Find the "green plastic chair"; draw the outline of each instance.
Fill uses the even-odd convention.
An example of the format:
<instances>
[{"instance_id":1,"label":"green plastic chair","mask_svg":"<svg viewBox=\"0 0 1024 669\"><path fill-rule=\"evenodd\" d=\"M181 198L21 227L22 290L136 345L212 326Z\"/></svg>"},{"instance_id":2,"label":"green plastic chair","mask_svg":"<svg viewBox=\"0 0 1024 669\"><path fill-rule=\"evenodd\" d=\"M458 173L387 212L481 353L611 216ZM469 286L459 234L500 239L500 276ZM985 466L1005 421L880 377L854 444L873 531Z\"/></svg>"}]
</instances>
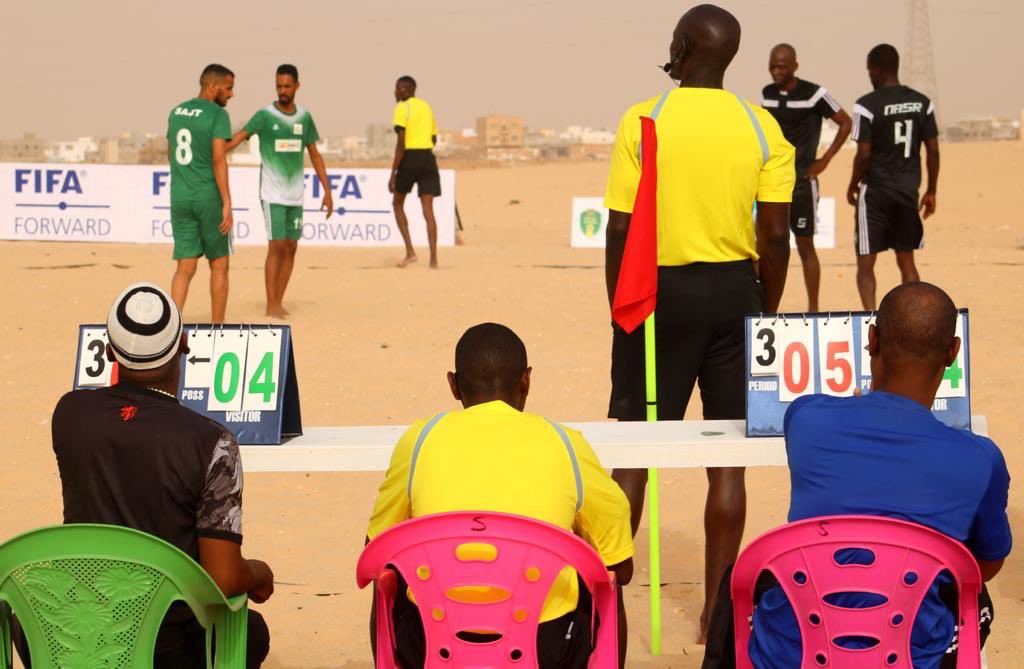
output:
<instances>
[{"instance_id":1,"label":"green plastic chair","mask_svg":"<svg viewBox=\"0 0 1024 669\"><path fill-rule=\"evenodd\" d=\"M207 667L213 666L211 642L216 634L216 668L244 669L246 662L247 596L243 594L227 599L202 567L178 548L152 535L115 525L70 524L40 528L15 537L0 546L0 669L12 668L11 615L16 614L28 641L33 669L151 669L157 634L169 606L176 601L186 602L206 632Z\"/></svg>"}]
</instances>

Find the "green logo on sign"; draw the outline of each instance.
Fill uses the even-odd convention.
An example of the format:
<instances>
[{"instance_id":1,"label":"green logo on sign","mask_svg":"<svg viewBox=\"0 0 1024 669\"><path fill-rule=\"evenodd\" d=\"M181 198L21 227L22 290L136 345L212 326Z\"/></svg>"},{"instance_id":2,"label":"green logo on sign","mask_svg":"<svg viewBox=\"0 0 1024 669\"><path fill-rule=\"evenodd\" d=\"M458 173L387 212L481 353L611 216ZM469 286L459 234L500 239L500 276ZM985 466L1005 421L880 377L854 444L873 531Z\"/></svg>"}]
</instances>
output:
<instances>
[{"instance_id":1,"label":"green logo on sign","mask_svg":"<svg viewBox=\"0 0 1024 669\"><path fill-rule=\"evenodd\" d=\"M589 238L593 238L601 231L602 225L602 214L599 210L591 209L587 209L580 213L579 224L581 229L585 236Z\"/></svg>"}]
</instances>

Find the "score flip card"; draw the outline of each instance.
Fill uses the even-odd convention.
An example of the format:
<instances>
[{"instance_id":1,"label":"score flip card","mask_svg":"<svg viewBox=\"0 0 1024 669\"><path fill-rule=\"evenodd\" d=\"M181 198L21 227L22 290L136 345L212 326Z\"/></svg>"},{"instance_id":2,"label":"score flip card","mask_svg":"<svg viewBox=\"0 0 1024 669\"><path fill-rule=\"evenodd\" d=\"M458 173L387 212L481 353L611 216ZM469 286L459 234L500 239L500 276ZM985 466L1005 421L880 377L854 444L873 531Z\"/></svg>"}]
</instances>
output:
<instances>
[{"instance_id":1,"label":"score flip card","mask_svg":"<svg viewBox=\"0 0 1024 669\"><path fill-rule=\"evenodd\" d=\"M280 444L283 438L302 434L301 414L290 327L258 325L199 325L186 324L184 328L190 353L182 359L178 398L182 404L221 423L233 432L241 444ZM105 350L107 342L105 325L80 325L74 389L105 387L117 382L111 371L117 366L106 359Z\"/></svg>"},{"instance_id":2,"label":"score flip card","mask_svg":"<svg viewBox=\"0 0 1024 669\"><path fill-rule=\"evenodd\" d=\"M852 396L857 388L866 395L871 389L870 357L867 351L868 330L874 319L872 312L843 312L806 314L763 314L747 316L745 320L747 398L746 403L746 433L748 437L782 435L785 411L793 400L804 395L820 393L839 397ZM954 364L946 370L932 409L937 418L956 428L971 429L969 352L969 310L960 309L955 331L961 342L960 352Z\"/></svg>"}]
</instances>

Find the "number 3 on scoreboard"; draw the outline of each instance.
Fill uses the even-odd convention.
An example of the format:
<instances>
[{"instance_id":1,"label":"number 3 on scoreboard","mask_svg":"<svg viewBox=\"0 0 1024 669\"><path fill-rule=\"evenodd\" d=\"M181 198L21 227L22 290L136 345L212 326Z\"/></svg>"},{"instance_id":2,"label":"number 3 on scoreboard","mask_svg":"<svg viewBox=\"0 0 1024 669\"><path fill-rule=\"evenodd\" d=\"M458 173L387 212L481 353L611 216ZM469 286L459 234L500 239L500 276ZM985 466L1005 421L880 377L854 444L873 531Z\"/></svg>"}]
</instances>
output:
<instances>
[{"instance_id":1,"label":"number 3 on scoreboard","mask_svg":"<svg viewBox=\"0 0 1024 669\"><path fill-rule=\"evenodd\" d=\"M820 388L823 394L835 396L853 396L855 385L853 341L853 328L849 319L839 318L830 318L826 320L818 320L819 367L821 376Z\"/></svg>"},{"instance_id":2,"label":"number 3 on scoreboard","mask_svg":"<svg viewBox=\"0 0 1024 669\"><path fill-rule=\"evenodd\" d=\"M773 376L778 374L779 362L777 335L776 331L770 324L756 325L751 321L751 349L750 372L752 376Z\"/></svg>"}]
</instances>

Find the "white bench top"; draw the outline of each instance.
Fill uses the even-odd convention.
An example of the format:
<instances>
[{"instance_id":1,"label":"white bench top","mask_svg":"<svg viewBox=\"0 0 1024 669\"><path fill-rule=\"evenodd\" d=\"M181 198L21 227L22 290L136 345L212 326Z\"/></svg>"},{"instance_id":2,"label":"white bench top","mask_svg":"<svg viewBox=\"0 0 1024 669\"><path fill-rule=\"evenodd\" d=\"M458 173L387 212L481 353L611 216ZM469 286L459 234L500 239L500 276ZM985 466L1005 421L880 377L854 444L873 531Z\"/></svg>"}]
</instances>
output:
<instances>
[{"instance_id":1,"label":"white bench top","mask_svg":"<svg viewBox=\"0 0 1024 669\"><path fill-rule=\"evenodd\" d=\"M570 427L581 431L592 446L606 468L666 468L783 466L787 464L783 438L745 437L745 422L741 420L711 421L686 420L650 423L605 421L565 423ZM281 445L240 447L245 472L350 472L386 470L394 446L407 426L307 427L304 434ZM987 422L984 416L972 416L973 432L987 435Z\"/></svg>"}]
</instances>

